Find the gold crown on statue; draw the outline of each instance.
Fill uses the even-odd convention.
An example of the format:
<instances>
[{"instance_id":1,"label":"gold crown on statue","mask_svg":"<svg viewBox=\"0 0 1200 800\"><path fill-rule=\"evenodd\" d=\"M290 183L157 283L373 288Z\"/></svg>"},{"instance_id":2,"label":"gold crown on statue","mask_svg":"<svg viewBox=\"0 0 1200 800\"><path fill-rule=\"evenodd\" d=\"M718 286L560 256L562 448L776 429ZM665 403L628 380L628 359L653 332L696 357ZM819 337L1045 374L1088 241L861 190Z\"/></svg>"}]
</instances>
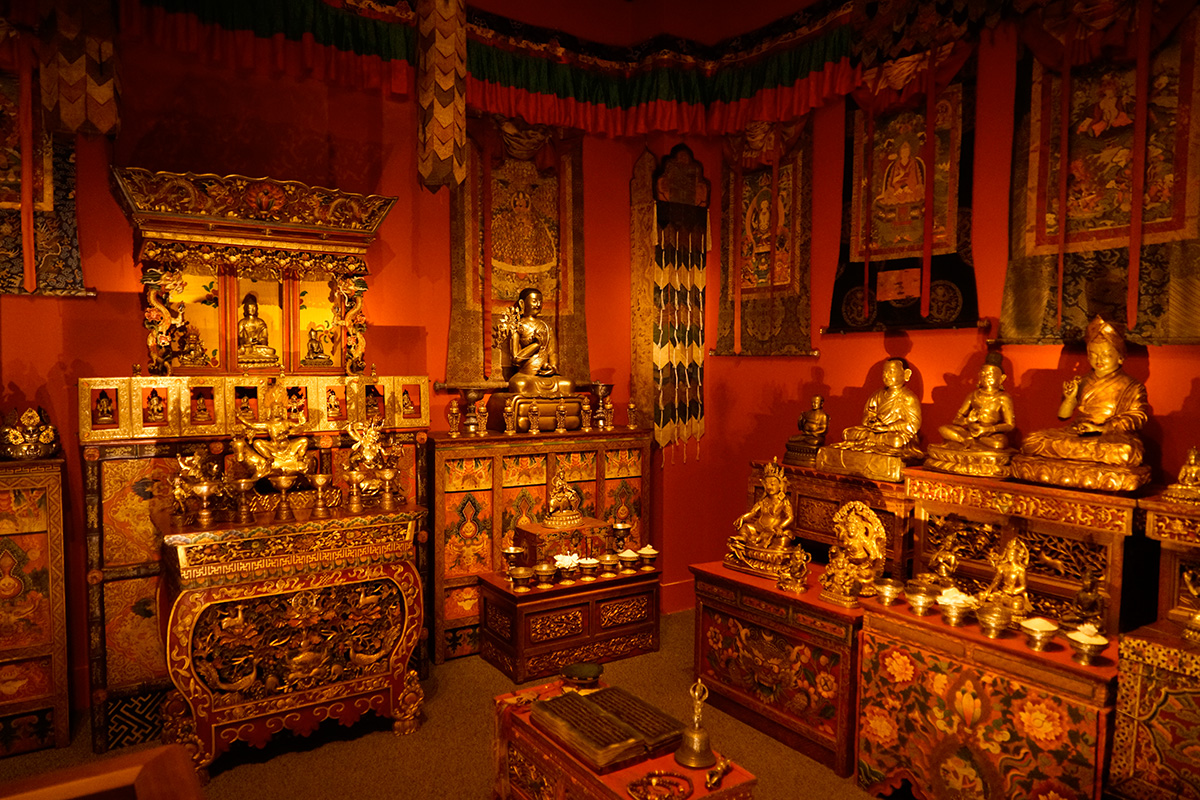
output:
<instances>
[{"instance_id":1,"label":"gold crown on statue","mask_svg":"<svg viewBox=\"0 0 1200 800\"><path fill-rule=\"evenodd\" d=\"M769 478L773 477L782 480L783 478L783 468L778 462L777 457L774 457L771 462L765 465L764 472L764 478Z\"/></svg>"}]
</instances>

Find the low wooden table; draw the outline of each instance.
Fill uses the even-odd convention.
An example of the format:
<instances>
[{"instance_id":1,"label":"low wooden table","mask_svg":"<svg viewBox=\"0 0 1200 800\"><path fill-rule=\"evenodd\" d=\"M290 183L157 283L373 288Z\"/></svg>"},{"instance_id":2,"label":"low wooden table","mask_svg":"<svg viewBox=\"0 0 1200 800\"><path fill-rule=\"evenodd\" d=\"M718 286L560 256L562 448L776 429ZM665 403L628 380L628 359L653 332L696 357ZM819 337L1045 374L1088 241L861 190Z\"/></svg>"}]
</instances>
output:
<instances>
[{"instance_id":1,"label":"low wooden table","mask_svg":"<svg viewBox=\"0 0 1200 800\"><path fill-rule=\"evenodd\" d=\"M659 602L661 570L646 571L566 585L517 593L503 576L490 572L480 576L482 621L479 651L484 659L518 683L535 678L557 675L564 665L582 661L605 662L659 650Z\"/></svg>"},{"instance_id":2,"label":"low wooden table","mask_svg":"<svg viewBox=\"0 0 1200 800\"><path fill-rule=\"evenodd\" d=\"M807 592L800 594L778 590L774 581L724 568L720 561L690 566L695 577L696 611L695 673L710 687L709 703L833 769L839 776L847 777L853 773L856 711L855 696L858 668L857 635L863 615L862 608L848 609L822 601L817 577L824 567L811 566Z\"/></svg>"},{"instance_id":3,"label":"low wooden table","mask_svg":"<svg viewBox=\"0 0 1200 800\"><path fill-rule=\"evenodd\" d=\"M1071 649L1060 636L1039 654L1026 647L1024 636L1008 631L1001 639L988 639L974 622L952 628L937 615L917 616L902 602L894 606L868 605L861 632L857 780L866 791L879 795L890 792L907 780L915 796L928 799L959 796L994 798L1100 798L1110 745L1109 735L1115 699L1117 643L1115 637L1091 667L1074 662Z\"/></svg>"},{"instance_id":4,"label":"low wooden table","mask_svg":"<svg viewBox=\"0 0 1200 800\"><path fill-rule=\"evenodd\" d=\"M562 681L554 682L496 697L497 745L494 749L495 769L494 800L541 800L545 798L570 798L574 800L630 800L628 788L631 783L655 771L664 771L687 777L694 788L689 800L751 800L758 779L735 763L718 787L710 791L705 786L706 769L689 769L678 764L670 754L647 760L602 775L597 773L554 741L530 720L531 705L535 700L553 697L563 693Z\"/></svg>"}]
</instances>

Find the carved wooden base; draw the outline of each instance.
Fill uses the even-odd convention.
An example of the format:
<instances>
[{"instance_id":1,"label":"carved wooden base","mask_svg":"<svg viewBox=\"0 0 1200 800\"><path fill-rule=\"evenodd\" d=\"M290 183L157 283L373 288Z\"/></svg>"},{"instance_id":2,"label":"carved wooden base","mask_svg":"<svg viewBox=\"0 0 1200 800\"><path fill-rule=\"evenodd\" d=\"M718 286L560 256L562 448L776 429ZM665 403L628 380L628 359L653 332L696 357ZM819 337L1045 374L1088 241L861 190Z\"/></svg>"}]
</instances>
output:
<instances>
[{"instance_id":1,"label":"carved wooden base","mask_svg":"<svg viewBox=\"0 0 1200 800\"><path fill-rule=\"evenodd\" d=\"M816 469L847 475L861 477L873 480L897 483L903 481L902 471L906 462L899 456L844 449L836 447L824 447L819 450L816 461Z\"/></svg>"},{"instance_id":2,"label":"carved wooden base","mask_svg":"<svg viewBox=\"0 0 1200 800\"><path fill-rule=\"evenodd\" d=\"M1113 492L1130 492L1149 482L1151 471L1148 466L1127 467L1064 459L1049 459L1035 456L1017 455L1012 458L1011 467L1012 477L1028 481L1080 489Z\"/></svg>"},{"instance_id":3,"label":"carved wooden base","mask_svg":"<svg viewBox=\"0 0 1200 800\"><path fill-rule=\"evenodd\" d=\"M505 431L505 425L503 412L509 400L514 398L516 413L516 429L518 433L528 433L530 429L529 417L531 408L537 405L538 411L540 433L550 433L556 429L556 410L561 403L566 408L565 430L576 431L581 429L583 422L582 410L584 405L580 396L570 396L559 398L533 398L506 392L498 392L491 395L487 404L487 428L496 431Z\"/></svg>"},{"instance_id":4,"label":"carved wooden base","mask_svg":"<svg viewBox=\"0 0 1200 800\"><path fill-rule=\"evenodd\" d=\"M997 450L970 449L949 443L929 445L927 452L927 456L923 464L924 467L950 473L972 476L1004 479L1010 476L1010 463L1014 450Z\"/></svg>"},{"instance_id":5,"label":"carved wooden base","mask_svg":"<svg viewBox=\"0 0 1200 800\"><path fill-rule=\"evenodd\" d=\"M789 441L786 446L783 462L785 464L797 466L813 466L816 461L818 450L815 446Z\"/></svg>"},{"instance_id":6,"label":"carved wooden base","mask_svg":"<svg viewBox=\"0 0 1200 800\"><path fill-rule=\"evenodd\" d=\"M731 536L728 541L728 549L723 562L726 568L760 576L774 581L784 566L798 550L803 550L799 546L786 548L757 546L747 542L743 536Z\"/></svg>"}]
</instances>

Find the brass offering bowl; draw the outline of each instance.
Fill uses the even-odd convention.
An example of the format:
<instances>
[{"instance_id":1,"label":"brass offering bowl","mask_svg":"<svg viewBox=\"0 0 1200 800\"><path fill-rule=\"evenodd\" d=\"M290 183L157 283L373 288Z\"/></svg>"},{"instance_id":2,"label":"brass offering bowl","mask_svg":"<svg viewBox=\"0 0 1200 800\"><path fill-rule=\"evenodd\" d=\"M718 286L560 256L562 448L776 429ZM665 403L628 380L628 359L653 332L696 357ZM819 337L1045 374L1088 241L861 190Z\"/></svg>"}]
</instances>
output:
<instances>
[{"instance_id":1,"label":"brass offering bowl","mask_svg":"<svg viewBox=\"0 0 1200 800\"><path fill-rule=\"evenodd\" d=\"M998 638L1002 636L1011 621L1011 614L1008 609L998 605L990 605L979 611L976 616L982 631L989 638Z\"/></svg>"},{"instance_id":2,"label":"brass offering bowl","mask_svg":"<svg viewBox=\"0 0 1200 800\"><path fill-rule=\"evenodd\" d=\"M553 587L553 581L557 568L552 564L542 563L534 566L533 571L538 580L535 588L545 589Z\"/></svg>"},{"instance_id":3,"label":"brass offering bowl","mask_svg":"<svg viewBox=\"0 0 1200 800\"><path fill-rule=\"evenodd\" d=\"M509 572L509 576L512 581L515 592L530 592L530 584L534 576L534 570L528 567L515 567Z\"/></svg>"},{"instance_id":4,"label":"brass offering bowl","mask_svg":"<svg viewBox=\"0 0 1200 800\"><path fill-rule=\"evenodd\" d=\"M969 615L970 609L968 605L964 603L947 603L943 604L939 604L942 617L945 622L952 626L961 626Z\"/></svg>"},{"instance_id":5,"label":"brass offering bowl","mask_svg":"<svg viewBox=\"0 0 1200 800\"><path fill-rule=\"evenodd\" d=\"M648 544L637 551L641 562L641 570L646 571L650 571L654 569L654 564L660 552Z\"/></svg>"},{"instance_id":6,"label":"brass offering bowl","mask_svg":"<svg viewBox=\"0 0 1200 800\"><path fill-rule=\"evenodd\" d=\"M936 602L936 595L927 591L922 591L910 592L906 591L906 599L913 613L920 616L928 615L932 610Z\"/></svg>"},{"instance_id":7,"label":"brass offering bowl","mask_svg":"<svg viewBox=\"0 0 1200 800\"><path fill-rule=\"evenodd\" d=\"M596 574L600 566L600 562L594 558L584 558L579 561L579 567L581 571L581 576L580 580L584 582L596 581Z\"/></svg>"},{"instance_id":8,"label":"brass offering bowl","mask_svg":"<svg viewBox=\"0 0 1200 800\"><path fill-rule=\"evenodd\" d=\"M882 578L875 581L875 586L877 590L877 600L883 605L893 605L899 598L904 589L904 584L900 580L889 578Z\"/></svg>"},{"instance_id":9,"label":"brass offering bowl","mask_svg":"<svg viewBox=\"0 0 1200 800\"><path fill-rule=\"evenodd\" d=\"M1067 635L1068 642L1074 651L1074 659L1084 666L1090 666L1095 658L1099 656L1108 645L1108 640L1102 636L1091 636L1076 631Z\"/></svg>"},{"instance_id":10,"label":"brass offering bowl","mask_svg":"<svg viewBox=\"0 0 1200 800\"><path fill-rule=\"evenodd\" d=\"M621 566L620 574L633 574L637 572L637 568L640 561L640 557L637 553L630 551L626 551L621 553L617 556L620 562Z\"/></svg>"},{"instance_id":11,"label":"brass offering bowl","mask_svg":"<svg viewBox=\"0 0 1200 800\"><path fill-rule=\"evenodd\" d=\"M573 585L580 569L578 562L559 568L560 574L560 583L564 585Z\"/></svg>"},{"instance_id":12,"label":"brass offering bowl","mask_svg":"<svg viewBox=\"0 0 1200 800\"><path fill-rule=\"evenodd\" d=\"M1020 627L1026 638L1026 643L1030 649L1040 652L1055 638L1061 628L1057 622L1038 617L1022 620Z\"/></svg>"},{"instance_id":13,"label":"brass offering bowl","mask_svg":"<svg viewBox=\"0 0 1200 800\"><path fill-rule=\"evenodd\" d=\"M616 574L616 570L619 560L617 556L613 554L604 554L599 557L598 561L600 565L600 577L614 577Z\"/></svg>"}]
</instances>

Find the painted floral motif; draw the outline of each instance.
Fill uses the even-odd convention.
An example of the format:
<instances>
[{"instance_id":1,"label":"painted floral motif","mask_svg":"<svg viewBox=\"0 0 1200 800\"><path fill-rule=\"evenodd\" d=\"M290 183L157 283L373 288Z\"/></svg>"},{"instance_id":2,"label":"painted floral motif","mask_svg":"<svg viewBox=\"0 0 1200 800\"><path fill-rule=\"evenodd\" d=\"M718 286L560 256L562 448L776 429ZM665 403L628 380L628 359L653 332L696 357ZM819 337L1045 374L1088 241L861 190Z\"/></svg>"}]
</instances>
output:
<instances>
[{"instance_id":1,"label":"painted floral motif","mask_svg":"<svg viewBox=\"0 0 1200 800\"><path fill-rule=\"evenodd\" d=\"M899 651L894 651L884 658L884 666L891 678L897 682L904 682L911 681L914 673L911 659Z\"/></svg>"},{"instance_id":2,"label":"painted floral motif","mask_svg":"<svg viewBox=\"0 0 1200 800\"><path fill-rule=\"evenodd\" d=\"M874 706L864 708L862 720L863 734L869 741L882 747L889 747L895 745L898 740L898 726L891 716L881 708Z\"/></svg>"},{"instance_id":3,"label":"painted floral motif","mask_svg":"<svg viewBox=\"0 0 1200 800\"><path fill-rule=\"evenodd\" d=\"M1063 731L1062 724L1062 714L1044 702L1029 702L1018 712L1017 719L1019 729L1023 735L1033 739L1043 746L1053 743L1059 739Z\"/></svg>"}]
</instances>

